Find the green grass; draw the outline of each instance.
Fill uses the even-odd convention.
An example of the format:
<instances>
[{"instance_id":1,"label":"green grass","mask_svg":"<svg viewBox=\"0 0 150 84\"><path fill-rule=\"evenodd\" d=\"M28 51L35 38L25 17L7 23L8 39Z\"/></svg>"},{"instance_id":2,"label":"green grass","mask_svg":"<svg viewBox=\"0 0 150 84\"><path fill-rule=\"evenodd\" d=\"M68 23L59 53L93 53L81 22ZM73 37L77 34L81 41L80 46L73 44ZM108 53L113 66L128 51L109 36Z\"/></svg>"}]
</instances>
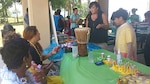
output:
<instances>
[{"instance_id":1,"label":"green grass","mask_svg":"<svg viewBox=\"0 0 150 84\"><path fill-rule=\"evenodd\" d=\"M23 25L23 18L19 18L19 22L16 21L16 17L15 19L13 18L8 18L8 22L2 23L0 23L0 30L3 29L4 24L9 23L10 24L15 28L14 26L18 26Z\"/></svg>"},{"instance_id":2,"label":"green grass","mask_svg":"<svg viewBox=\"0 0 150 84\"><path fill-rule=\"evenodd\" d=\"M9 23L14 26L19 25L23 25L23 17L18 17L18 21L20 22L17 22L17 19L12 17L6 19L8 19L8 22L0 23L0 30L4 25L5 23Z\"/></svg>"}]
</instances>

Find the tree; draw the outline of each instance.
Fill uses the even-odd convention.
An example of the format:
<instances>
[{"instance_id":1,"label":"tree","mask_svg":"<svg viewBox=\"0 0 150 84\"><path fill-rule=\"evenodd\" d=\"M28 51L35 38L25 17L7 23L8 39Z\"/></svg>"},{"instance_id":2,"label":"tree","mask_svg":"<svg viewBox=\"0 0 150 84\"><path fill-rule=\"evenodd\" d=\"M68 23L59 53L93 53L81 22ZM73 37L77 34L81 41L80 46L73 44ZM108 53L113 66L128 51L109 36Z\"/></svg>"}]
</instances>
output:
<instances>
[{"instance_id":1,"label":"tree","mask_svg":"<svg viewBox=\"0 0 150 84\"><path fill-rule=\"evenodd\" d=\"M89 11L88 8L88 4L90 3L90 0L88 0L89 3L83 3L82 5L81 0L48 0L51 1L53 10L55 10L59 8L62 9L62 8L67 11L68 11L68 15L71 15L72 11L72 9L76 7L77 8L78 8L79 13L83 19L84 18L87 16L87 15Z\"/></svg>"},{"instance_id":2,"label":"tree","mask_svg":"<svg viewBox=\"0 0 150 84\"><path fill-rule=\"evenodd\" d=\"M65 7L66 3L65 5L66 1L69 1L67 0L48 0L51 1L52 7L54 10L60 8L65 8Z\"/></svg>"},{"instance_id":3,"label":"tree","mask_svg":"<svg viewBox=\"0 0 150 84\"><path fill-rule=\"evenodd\" d=\"M89 10L88 5L88 3L84 3L81 5L80 12L82 18L86 18L87 15L89 11L88 8Z\"/></svg>"},{"instance_id":4,"label":"tree","mask_svg":"<svg viewBox=\"0 0 150 84\"><path fill-rule=\"evenodd\" d=\"M77 7L79 7L77 8L81 7L81 0L70 0L72 4L72 8Z\"/></svg>"},{"instance_id":5,"label":"tree","mask_svg":"<svg viewBox=\"0 0 150 84\"><path fill-rule=\"evenodd\" d=\"M7 13L7 9L12 6L12 5L15 0L0 0L1 7L0 12L3 12L3 16L6 16L4 15L8 16Z\"/></svg>"},{"instance_id":6,"label":"tree","mask_svg":"<svg viewBox=\"0 0 150 84\"><path fill-rule=\"evenodd\" d=\"M7 17L8 17L7 10L8 8L12 6L12 5L15 0L0 0L0 15L2 19L1 20L6 21ZM7 21L8 21L8 20L7 19ZM1 21L1 22L2 22L3 21Z\"/></svg>"},{"instance_id":7,"label":"tree","mask_svg":"<svg viewBox=\"0 0 150 84\"><path fill-rule=\"evenodd\" d=\"M63 8L68 11L69 14L68 15L72 14L71 13L72 8L76 7L79 8L81 7L81 0L48 0L51 1L53 10L60 8Z\"/></svg>"}]
</instances>

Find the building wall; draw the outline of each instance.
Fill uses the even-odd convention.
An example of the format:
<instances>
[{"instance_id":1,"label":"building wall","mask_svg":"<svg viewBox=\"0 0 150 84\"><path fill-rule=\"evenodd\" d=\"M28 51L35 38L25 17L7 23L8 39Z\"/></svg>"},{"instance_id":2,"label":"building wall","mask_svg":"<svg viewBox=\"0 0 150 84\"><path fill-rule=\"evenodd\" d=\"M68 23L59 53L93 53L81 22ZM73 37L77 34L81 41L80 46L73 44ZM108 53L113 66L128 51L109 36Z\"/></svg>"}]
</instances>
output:
<instances>
[{"instance_id":1,"label":"building wall","mask_svg":"<svg viewBox=\"0 0 150 84\"><path fill-rule=\"evenodd\" d=\"M109 0L98 0L98 1L100 4L102 10L108 17L108 12L109 4Z\"/></svg>"}]
</instances>

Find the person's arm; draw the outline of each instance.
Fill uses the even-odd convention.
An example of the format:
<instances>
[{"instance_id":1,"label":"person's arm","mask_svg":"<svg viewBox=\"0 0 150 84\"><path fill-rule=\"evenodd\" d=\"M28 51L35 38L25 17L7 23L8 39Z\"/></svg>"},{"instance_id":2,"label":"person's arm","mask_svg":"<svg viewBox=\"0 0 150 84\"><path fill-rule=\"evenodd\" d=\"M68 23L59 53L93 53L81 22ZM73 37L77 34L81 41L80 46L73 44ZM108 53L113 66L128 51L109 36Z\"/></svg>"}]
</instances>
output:
<instances>
[{"instance_id":1,"label":"person's arm","mask_svg":"<svg viewBox=\"0 0 150 84\"><path fill-rule=\"evenodd\" d=\"M76 24L78 24L80 20L80 16L78 15L77 14Z\"/></svg>"},{"instance_id":2,"label":"person's arm","mask_svg":"<svg viewBox=\"0 0 150 84\"><path fill-rule=\"evenodd\" d=\"M41 68L41 70L33 74L33 76L36 82L41 82L43 84L47 84L47 81L45 73Z\"/></svg>"},{"instance_id":3,"label":"person's arm","mask_svg":"<svg viewBox=\"0 0 150 84\"><path fill-rule=\"evenodd\" d=\"M134 32L133 28L125 28L125 30L126 32L125 32L125 39L126 39L127 47L128 49L127 50L129 50L127 51L127 56L129 59L131 59L131 60L135 60L135 61L138 60L136 59L136 49L134 48L134 45L135 45L134 42L136 40L136 37L134 36L135 32ZM135 37L135 38L134 37ZM135 54L134 54L135 53Z\"/></svg>"},{"instance_id":4,"label":"person's arm","mask_svg":"<svg viewBox=\"0 0 150 84\"><path fill-rule=\"evenodd\" d=\"M127 54L127 58L131 59L132 60L137 61L137 58L135 54L135 58L133 57L134 53L133 55L134 50L133 47L133 43L131 42L127 44L128 50Z\"/></svg>"},{"instance_id":5,"label":"person's arm","mask_svg":"<svg viewBox=\"0 0 150 84\"><path fill-rule=\"evenodd\" d=\"M103 13L102 16L103 24L99 24L95 27L97 28L100 28L109 29L108 19L106 15Z\"/></svg>"},{"instance_id":6,"label":"person's arm","mask_svg":"<svg viewBox=\"0 0 150 84\"><path fill-rule=\"evenodd\" d=\"M87 28L88 26L88 20L87 18L85 22L87 22L85 24Z\"/></svg>"},{"instance_id":7,"label":"person's arm","mask_svg":"<svg viewBox=\"0 0 150 84\"><path fill-rule=\"evenodd\" d=\"M65 25L66 26L64 17L61 15L61 20L63 21L64 27L65 29Z\"/></svg>"},{"instance_id":8,"label":"person's arm","mask_svg":"<svg viewBox=\"0 0 150 84\"><path fill-rule=\"evenodd\" d=\"M45 55L43 55L43 60L45 60L49 58L51 56L57 53L60 49L60 47L58 46L56 47L52 50L52 51Z\"/></svg>"},{"instance_id":9,"label":"person's arm","mask_svg":"<svg viewBox=\"0 0 150 84\"><path fill-rule=\"evenodd\" d=\"M70 23L73 23L73 16L71 14L70 19Z\"/></svg>"},{"instance_id":10,"label":"person's arm","mask_svg":"<svg viewBox=\"0 0 150 84\"><path fill-rule=\"evenodd\" d=\"M76 23L77 21L78 20L73 20L73 15L71 15L70 18L70 22L72 23Z\"/></svg>"},{"instance_id":11,"label":"person's arm","mask_svg":"<svg viewBox=\"0 0 150 84\"><path fill-rule=\"evenodd\" d=\"M49 58L49 57L53 55L53 53L51 52L45 55L43 55L43 60L45 60Z\"/></svg>"},{"instance_id":12,"label":"person's arm","mask_svg":"<svg viewBox=\"0 0 150 84\"><path fill-rule=\"evenodd\" d=\"M132 56L131 58L132 55L132 51L133 53L132 48L133 50L132 45L132 43L130 42L131 43L127 43L128 52L127 53L127 58L132 59Z\"/></svg>"},{"instance_id":13,"label":"person's arm","mask_svg":"<svg viewBox=\"0 0 150 84\"><path fill-rule=\"evenodd\" d=\"M62 16L61 19L64 23L65 21L65 20Z\"/></svg>"},{"instance_id":14,"label":"person's arm","mask_svg":"<svg viewBox=\"0 0 150 84\"><path fill-rule=\"evenodd\" d=\"M80 20L79 17L76 21L76 24L78 24Z\"/></svg>"},{"instance_id":15,"label":"person's arm","mask_svg":"<svg viewBox=\"0 0 150 84\"><path fill-rule=\"evenodd\" d=\"M49 64L43 64L42 67L43 72L44 70L45 75L47 75L50 69L54 68L53 64L53 60L52 62L51 60Z\"/></svg>"},{"instance_id":16,"label":"person's arm","mask_svg":"<svg viewBox=\"0 0 150 84\"><path fill-rule=\"evenodd\" d=\"M76 20L74 20L70 18L70 22L72 23L76 23Z\"/></svg>"}]
</instances>

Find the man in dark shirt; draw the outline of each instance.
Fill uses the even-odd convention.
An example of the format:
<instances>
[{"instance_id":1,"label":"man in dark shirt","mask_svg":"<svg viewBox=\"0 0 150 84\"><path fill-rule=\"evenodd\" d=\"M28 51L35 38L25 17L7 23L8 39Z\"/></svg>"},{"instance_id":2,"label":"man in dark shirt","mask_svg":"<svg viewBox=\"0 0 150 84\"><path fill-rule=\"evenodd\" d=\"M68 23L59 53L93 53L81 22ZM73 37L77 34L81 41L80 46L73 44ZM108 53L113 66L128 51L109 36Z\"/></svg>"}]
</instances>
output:
<instances>
[{"instance_id":1,"label":"man in dark shirt","mask_svg":"<svg viewBox=\"0 0 150 84\"><path fill-rule=\"evenodd\" d=\"M27 26L29 26L29 20L28 11L28 7L26 10L26 13L24 17L24 20Z\"/></svg>"}]
</instances>

